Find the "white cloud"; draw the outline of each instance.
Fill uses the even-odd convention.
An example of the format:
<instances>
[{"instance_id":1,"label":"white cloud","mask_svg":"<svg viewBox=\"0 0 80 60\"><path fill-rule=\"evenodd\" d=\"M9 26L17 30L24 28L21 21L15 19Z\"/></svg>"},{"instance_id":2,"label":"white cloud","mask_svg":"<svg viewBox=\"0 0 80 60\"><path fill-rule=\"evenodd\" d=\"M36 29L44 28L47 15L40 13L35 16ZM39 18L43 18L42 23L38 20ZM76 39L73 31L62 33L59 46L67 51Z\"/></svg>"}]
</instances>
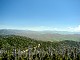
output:
<instances>
[{"instance_id":1,"label":"white cloud","mask_svg":"<svg viewBox=\"0 0 80 60\"><path fill-rule=\"evenodd\" d=\"M67 27L63 28L59 28L49 27L43 26L37 27L33 27L27 28L28 30L39 31L49 30L52 31L63 31L76 32L80 32L80 25L76 26L78 27L71 27L65 28Z\"/></svg>"},{"instance_id":2,"label":"white cloud","mask_svg":"<svg viewBox=\"0 0 80 60\"><path fill-rule=\"evenodd\" d=\"M57 28L53 27L42 26L34 27L14 27L2 25L2 27L0 24L0 29L15 29L22 30L26 30L39 31L43 31L47 30L52 31L63 31L76 32L80 32L80 25L79 25L76 27L71 27L59 28L55 27Z\"/></svg>"},{"instance_id":3,"label":"white cloud","mask_svg":"<svg viewBox=\"0 0 80 60\"><path fill-rule=\"evenodd\" d=\"M76 26L78 27L68 27L68 29L67 30L71 32L80 32L80 25Z\"/></svg>"},{"instance_id":4,"label":"white cloud","mask_svg":"<svg viewBox=\"0 0 80 60\"><path fill-rule=\"evenodd\" d=\"M39 31L50 30L50 31L55 29L52 27L40 26L38 27L31 27L27 28L28 30Z\"/></svg>"}]
</instances>

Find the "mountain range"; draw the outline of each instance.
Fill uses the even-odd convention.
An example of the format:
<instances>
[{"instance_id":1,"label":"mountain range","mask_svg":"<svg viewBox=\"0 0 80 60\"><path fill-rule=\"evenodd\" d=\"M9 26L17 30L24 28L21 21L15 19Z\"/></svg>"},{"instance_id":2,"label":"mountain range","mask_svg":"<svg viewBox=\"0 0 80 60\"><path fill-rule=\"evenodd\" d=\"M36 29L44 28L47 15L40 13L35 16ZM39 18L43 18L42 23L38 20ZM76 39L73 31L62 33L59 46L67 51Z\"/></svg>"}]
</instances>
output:
<instances>
[{"instance_id":1,"label":"mountain range","mask_svg":"<svg viewBox=\"0 0 80 60\"><path fill-rule=\"evenodd\" d=\"M8 29L0 29L0 35L17 35L29 37L35 39L45 41L58 41L69 40L76 41L80 41L80 32L75 32L61 31L34 31L26 30L22 30Z\"/></svg>"}]
</instances>

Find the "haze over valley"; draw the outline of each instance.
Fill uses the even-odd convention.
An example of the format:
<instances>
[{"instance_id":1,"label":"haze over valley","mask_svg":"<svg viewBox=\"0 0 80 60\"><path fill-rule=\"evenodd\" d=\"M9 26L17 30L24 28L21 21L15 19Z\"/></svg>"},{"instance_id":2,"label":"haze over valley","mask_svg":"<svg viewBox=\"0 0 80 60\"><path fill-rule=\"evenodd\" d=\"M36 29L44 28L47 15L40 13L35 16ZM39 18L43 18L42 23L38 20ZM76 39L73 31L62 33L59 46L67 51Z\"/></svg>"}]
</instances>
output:
<instances>
[{"instance_id":1,"label":"haze over valley","mask_svg":"<svg viewBox=\"0 0 80 60\"><path fill-rule=\"evenodd\" d=\"M0 31L0 35L16 35L23 36L31 38L38 40L47 41L60 41L69 40L76 41L80 41L80 32L75 32L61 31L38 31L24 30L19 30L5 29L1 29Z\"/></svg>"}]
</instances>

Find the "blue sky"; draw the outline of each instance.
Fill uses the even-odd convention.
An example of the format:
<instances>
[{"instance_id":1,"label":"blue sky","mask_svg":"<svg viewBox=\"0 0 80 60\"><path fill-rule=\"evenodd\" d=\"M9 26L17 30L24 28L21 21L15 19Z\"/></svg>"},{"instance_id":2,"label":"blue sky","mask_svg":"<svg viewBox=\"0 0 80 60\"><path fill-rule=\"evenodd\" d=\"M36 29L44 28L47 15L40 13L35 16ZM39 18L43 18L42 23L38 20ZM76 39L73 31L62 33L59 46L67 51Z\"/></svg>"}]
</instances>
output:
<instances>
[{"instance_id":1,"label":"blue sky","mask_svg":"<svg viewBox=\"0 0 80 60\"><path fill-rule=\"evenodd\" d=\"M0 0L0 28L3 29L23 29L38 30L70 30L68 29L72 30L71 29L75 30L75 29L79 31L80 29L80 0Z\"/></svg>"}]
</instances>

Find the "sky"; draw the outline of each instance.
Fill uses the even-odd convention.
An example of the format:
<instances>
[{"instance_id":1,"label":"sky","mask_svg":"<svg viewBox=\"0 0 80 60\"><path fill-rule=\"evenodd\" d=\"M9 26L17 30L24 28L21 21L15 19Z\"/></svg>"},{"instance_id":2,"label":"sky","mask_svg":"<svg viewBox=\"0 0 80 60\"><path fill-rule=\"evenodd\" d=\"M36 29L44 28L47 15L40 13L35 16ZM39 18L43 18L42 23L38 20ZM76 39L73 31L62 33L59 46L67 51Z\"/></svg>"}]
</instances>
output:
<instances>
[{"instance_id":1,"label":"sky","mask_svg":"<svg viewBox=\"0 0 80 60\"><path fill-rule=\"evenodd\" d=\"M30 30L41 31L46 30L50 30L65 31L71 31L80 32L80 0L0 0L0 29L15 29Z\"/></svg>"}]
</instances>

